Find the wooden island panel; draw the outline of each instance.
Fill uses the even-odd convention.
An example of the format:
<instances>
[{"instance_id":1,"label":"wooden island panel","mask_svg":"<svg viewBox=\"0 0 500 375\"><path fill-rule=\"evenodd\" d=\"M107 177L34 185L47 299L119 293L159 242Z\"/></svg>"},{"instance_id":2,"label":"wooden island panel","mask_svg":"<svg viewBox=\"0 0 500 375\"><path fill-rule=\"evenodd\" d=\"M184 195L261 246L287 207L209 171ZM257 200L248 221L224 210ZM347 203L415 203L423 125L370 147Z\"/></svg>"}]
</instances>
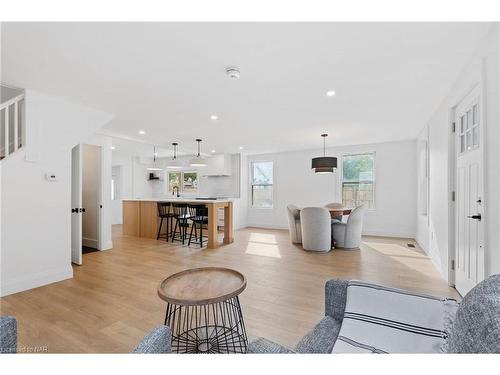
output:
<instances>
[{"instance_id":1,"label":"wooden island panel","mask_svg":"<svg viewBox=\"0 0 500 375\"><path fill-rule=\"evenodd\" d=\"M157 200L146 199L141 200L123 200L123 234L132 236L156 239L160 220L158 216L157 204ZM177 199L171 200L165 199L160 201L168 201L200 204L205 204L208 209L208 242L207 247L211 249L219 247L217 226L218 222L218 209L224 209L224 233L223 244L229 244L234 241L233 228L233 202L228 200L220 201L213 201L189 199Z\"/></svg>"},{"instance_id":2,"label":"wooden island panel","mask_svg":"<svg viewBox=\"0 0 500 375\"><path fill-rule=\"evenodd\" d=\"M122 215L122 219L123 227L122 225L124 235L135 236L140 236L140 201L125 201L124 199L123 204Z\"/></svg>"},{"instance_id":3,"label":"wooden island panel","mask_svg":"<svg viewBox=\"0 0 500 375\"><path fill-rule=\"evenodd\" d=\"M140 237L156 239L160 220L158 214L157 202L141 201L140 204ZM163 229L164 231L166 227L166 223L164 221Z\"/></svg>"}]
</instances>

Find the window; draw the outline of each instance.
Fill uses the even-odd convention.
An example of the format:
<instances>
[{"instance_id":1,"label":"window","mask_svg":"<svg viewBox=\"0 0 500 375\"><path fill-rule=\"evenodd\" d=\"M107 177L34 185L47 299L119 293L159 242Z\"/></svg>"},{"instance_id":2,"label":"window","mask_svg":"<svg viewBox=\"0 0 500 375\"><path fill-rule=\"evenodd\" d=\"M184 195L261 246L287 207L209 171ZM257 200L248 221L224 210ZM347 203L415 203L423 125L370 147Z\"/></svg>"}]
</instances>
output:
<instances>
[{"instance_id":1,"label":"window","mask_svg":"<svg viewBox=\"0 0 500 375\"><path fill-rule=\"evenodd\" d=\"M374 169L375 153L366 153L364 154L344 155L342 162L343 171L342 186L342 200L344 207L353 208L364 204L367 209L374 209Z\"/></svg>"},{"instance_id":2,"label":"window","mask_svg":"<svg viewBox=\"0 0 500 375\"><path fill-rule=\"evenodd\" d=\"M460 139L460 153L466 152L476 148L479 146L479 115L478 104L473 104L472 108L468 108L460 117L459 135Z\"/></svg>"},{"instance_id":3,"label":"window","mask_svg":"<svg viewBox=\"0 0 500 375\"><path fill-rule=\"evenodd\" d=\"M198 181L197 172L183 172L183 185L182 190L185 192L197 192L198 188Z\"/></svg>"},{"instance_id":4,"label":"window","mask_svg":"<svg viewBox=\"0 0 500 375\"><path fill-rule=\"evenodd\" d=\"M168 191L172 192L173 188L177 187L180 191L188 193L196 193L198 190L198 173L194 171L188 171L184 172L168 172Z\"/></svg>"},{"instance_id":5,"label":"window","mask_svg":"<svg viewBox=\"0 0 500 375\"><path fill-rule=\"evenodd\" d=\"M251 205L255 208L273 208L273 162L253 162L252 165L251 188Z\"/></svg>"}]
</instances>

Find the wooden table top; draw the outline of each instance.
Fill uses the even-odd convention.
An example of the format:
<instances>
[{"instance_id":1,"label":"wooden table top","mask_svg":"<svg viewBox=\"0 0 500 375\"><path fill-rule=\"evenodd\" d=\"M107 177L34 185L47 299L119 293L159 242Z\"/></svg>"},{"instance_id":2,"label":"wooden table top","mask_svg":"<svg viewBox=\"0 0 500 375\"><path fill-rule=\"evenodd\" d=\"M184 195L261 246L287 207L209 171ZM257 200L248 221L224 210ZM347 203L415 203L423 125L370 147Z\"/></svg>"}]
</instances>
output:
<instances>
[{"instance_id":1,"label":"wooden table top","mask_svg":"<svg viewBox=\"0 0 500 375\"><path fill-rule=\"evenodd\" d=\"M329 213L336 214L348 215L350 214L352 210L351 209L341 208L326 208L331 212Z\"/></svg>"},{"instance_id":2,"label":"wooden table top","mask_svg":"<svg viewBox=\"0 0 500 375\"><path fill-rule=\"evenodd\" d=\"M178 305L202 305L215 303L225 301L240 294L246 287L247 282L245 276L236 270L219 267L207 267L201 268L188 269L172 275L163 280L158 287L158 293L159 297L167 302Z\"/></svg>"}]
</instances>

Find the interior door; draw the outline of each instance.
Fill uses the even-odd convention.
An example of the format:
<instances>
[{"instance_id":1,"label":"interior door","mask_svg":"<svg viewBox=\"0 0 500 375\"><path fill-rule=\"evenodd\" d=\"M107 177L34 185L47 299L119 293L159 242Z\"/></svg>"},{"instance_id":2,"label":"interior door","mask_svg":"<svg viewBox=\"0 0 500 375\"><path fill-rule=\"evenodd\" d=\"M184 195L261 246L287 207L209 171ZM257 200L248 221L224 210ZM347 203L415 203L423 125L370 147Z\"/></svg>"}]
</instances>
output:
<instances>
[{"instance_id":1,"label":"interior door","mask_svg":"<svg viewBox=\"0 0 500 375\"><path fill-rule=\"evenodd\" d=\"M77 145L72 149L71 190L71 248L71 262L80 265L82 264L82 183L82 152L81 145Z\"/></svg>"},{"instance_id":2,"label":"interior door","mask_svg":"<svg viewBox=\"0 0 500 375\"><path fill-rule=\"evenodd\" d=\"M478 283L484 279L484 234L483 199L484 195L483 186L483 157L481 137L480 98L478 88L461 101L456 110L456 176L456 220L455 227L456 243L455 266L455 286L461 295L464 295Z\"/></svg>"}]
</instances>

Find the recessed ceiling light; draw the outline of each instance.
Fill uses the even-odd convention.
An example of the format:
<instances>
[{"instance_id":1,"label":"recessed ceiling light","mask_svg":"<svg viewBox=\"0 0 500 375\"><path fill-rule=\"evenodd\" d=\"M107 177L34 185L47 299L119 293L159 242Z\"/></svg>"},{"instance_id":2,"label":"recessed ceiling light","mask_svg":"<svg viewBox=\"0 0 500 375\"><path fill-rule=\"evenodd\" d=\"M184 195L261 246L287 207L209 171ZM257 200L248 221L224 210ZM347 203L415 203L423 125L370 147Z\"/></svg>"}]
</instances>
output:
<instances>
[{"instance_id":1,"label":"recessed ceiling light","mask_svg":"<svg viewBox=\"0 0 500 375\"><path fill-rule=\"evenodd\" d=\"M326 92L326 95L329 97L335 96L336 95L335 91L331 90L330 90Z\"/></svg>"},{"instance_id":2,"label":"recessed ceiling light","mask_svg":"<svg viewBox=\"0 0 500 375\"><path fill-rule=\"evenodd\" d=\"M145 133L145 131L144 130L140 130L138 133L141 135L144 135Z\"/></svg>"},{"instance_id":3,"label":"recessed ceiling light","mask_svg":"<svg viewBox=\"0 0 500 375\"><path fill-rule=\"evenodd\" d=\"M215 150L211 150L212 153L215 153L217 151Z\"/></svg>"},{"instance_id":4,"label":"recessed ceiling light","mask_svg":"<svg viewBox=\"0 0 500 375\"><path fill-rule=\"evenodd\" d=\"M111 146L111 150L115 150L117 148L115 146Z\"/></svg>"},{"instance_id":5,"label":"recessed ceiling light","mask_svg":"<svg viewBox=\"0 0 500 375\"><path fill-rule=\"evenodd\" d=\"M218 118L218 116L216 115L211 115L210 118L212 120L217 120Z\"/></svg>"},{"instance_id":6,"label":"recessed ceiling light","mask_svg":"<svg viewBox=\"0 0 500 375\"><path fill-rule=\"evenodd\" d=\"M242 150L243 150L243 146L240 146L239 149Z\"/></svg>"}]
</instances>

